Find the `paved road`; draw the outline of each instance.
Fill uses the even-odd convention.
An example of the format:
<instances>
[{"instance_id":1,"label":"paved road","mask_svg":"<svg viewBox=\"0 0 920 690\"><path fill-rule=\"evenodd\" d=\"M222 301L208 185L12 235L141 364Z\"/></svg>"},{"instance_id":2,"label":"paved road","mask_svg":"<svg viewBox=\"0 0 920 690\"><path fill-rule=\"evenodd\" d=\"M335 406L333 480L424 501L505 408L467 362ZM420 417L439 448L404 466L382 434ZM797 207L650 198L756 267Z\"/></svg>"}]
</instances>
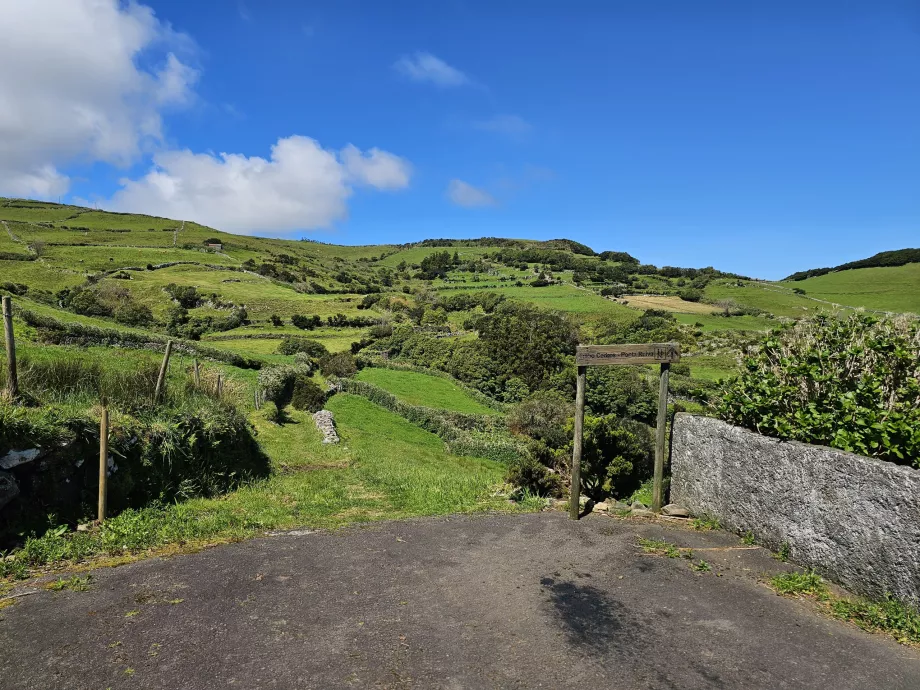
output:
<instances>
[{"instance_id":1,"label":"paved road","mask_svg":"<svg viewBox=\"0 0 920 690\"><path fill-rule=\"evenodd\" d=\"M573 524L561 513L527 515L459 517L386 523L331 532L299 533L262 538L165 560L154 559L94 573L90 592L37 593L0 612L0 688L17 688L515 688L901 688L920 689L920 653L813 612L807 603L778 597L757 581L756 574L784 568L761 550L719 549L740 546L736 537L595 515ZM694 549L713 566L713 573L694 573L686 560L645 555L635 546L636 534L663 538Z\"/></svg>"}]
</instances>

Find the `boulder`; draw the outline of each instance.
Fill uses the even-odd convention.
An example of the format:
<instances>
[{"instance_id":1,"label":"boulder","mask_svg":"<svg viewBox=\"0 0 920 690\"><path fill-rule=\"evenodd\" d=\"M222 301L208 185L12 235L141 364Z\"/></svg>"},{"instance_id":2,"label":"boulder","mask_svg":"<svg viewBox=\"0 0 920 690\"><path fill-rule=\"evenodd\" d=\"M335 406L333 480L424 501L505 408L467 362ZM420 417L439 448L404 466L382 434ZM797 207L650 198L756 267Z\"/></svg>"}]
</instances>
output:
<instances>
[{"instance_id":1,"label":"boulder","mask_svg":"<svg viewBox=\"0 0 920 690\"><path fill-rule=\"evenodd\" d=\"M661 512L665 516L681 518L690 518L690 511L675 504L668 504L662 507Z\"/></svg>"},{"instance_id":2,"label":"boulder","mask_svg":"<svg viewBox=\"0 0 920 690\"><path fill-rule=\"evenodd\" d=\"M18 483L11 473L0 470L0 510L2 510L5 506L19 495L19 487Z\"/></svg>"}]
</instances>

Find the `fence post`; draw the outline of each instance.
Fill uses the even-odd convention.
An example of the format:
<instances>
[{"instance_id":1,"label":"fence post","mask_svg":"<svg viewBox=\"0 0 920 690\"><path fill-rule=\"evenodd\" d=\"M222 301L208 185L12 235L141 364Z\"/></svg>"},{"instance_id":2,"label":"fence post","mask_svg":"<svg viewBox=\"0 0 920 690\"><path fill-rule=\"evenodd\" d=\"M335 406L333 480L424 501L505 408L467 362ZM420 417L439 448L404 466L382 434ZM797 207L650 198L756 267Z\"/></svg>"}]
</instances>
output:
<instances>
[{"instance_id":1,"label":"fence post","mask_svg":"<svg viewBox=\"0 0 920 690\"><path fill-rule=\"evenodd\" d=\"M585 397L586 366L577 366L577 382L573 452L571 475L570 518L578 521L580 513L580 470L583 440L583 428Z\"/></svg>"},{"instance_id":2,"label":"fence post","mask_svg":"<svg viewBox=\"0 0 920 690\"><path fill-rule=\"evenodd\" d=\"M103 404L100 423L99 478L98 509L98 522L102 523L106 517L107 505L107 481L108 437L108 411L104 400Z\"/></svg>"},{"instance_id":3,"label":"fence post","mask_svg":"<svg viewBox=\"0 0 920 690\"><path fill-rule=\"evenodd\" d=\"M195 387L198 388L200 387L200 371L198 361L196 357L193 361L193 378Z\"/></svg>"},{"instance_id":4,"label":"fence post","mask_svg":"<svg viewBox=\"0 0 920 690\"><path fill-rule=\"evenodd\" d=\"M166 345L165 353L159 373L155 389L154 402L158 402L163 391L167 369L172 347L172 342L170 339Z\"/></svg>"},{"instance_id":5,"label":"fence post","mask_svg":"<svg viewBox=\"0 0 920 690\"><path fill-rule=\"evenodd\" d=\"M15 347L12 319L12 304L9 296L3 296L2 301L2 311L4 323L5 340L5 344L7 359L7 390L12 398L18 397L18 379L16 362Z\"/></svg>"},{"instance_id":6,"label":"fence post","mask_svg":"<svg viewBox=\"0 0 920 690\"><path fill-rule=\"evenodd\" d=\"M657 513L661 510L663 499L663 483L664 457L666 449L666 433L668 390L670 363L661 363L660 370L659 402L657 420L652 506L652 510Z\"/></svg>"},{"instance_id":7,"label":"fence post","mask_svg":"<svg viewBox=\"0 0 920 690\"><path fill-rule=\"evenodd\" d=\"M218 372L216 383L216 388L217 396L220 397L222 396L223 384L222 375Z\"/></svg>"}]
</instances>

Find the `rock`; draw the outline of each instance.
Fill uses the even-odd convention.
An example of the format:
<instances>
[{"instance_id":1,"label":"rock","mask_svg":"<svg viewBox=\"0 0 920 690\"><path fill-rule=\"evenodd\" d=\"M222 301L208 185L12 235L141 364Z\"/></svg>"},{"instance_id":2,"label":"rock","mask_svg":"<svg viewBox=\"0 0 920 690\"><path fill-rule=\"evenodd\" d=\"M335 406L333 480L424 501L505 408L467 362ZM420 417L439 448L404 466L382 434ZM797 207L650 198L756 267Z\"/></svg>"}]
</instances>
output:
<instances>
[{"instance_id":1,"label":"rock","mask_svg":"<svg viewBox=\"0 0 920 690\"><path fill-rule=\"evenodd\" d=\"M7 470L33 460L40 455L42 449L36 448L18 451L10 451L0 459L0 468Z\"/></svg>"},{"instance_id":2,"label":"rock","mask_svg":"<svg viewBox=\"0 0 920 690\"><path fill-rule=\"evenodd\" d=\"M668 504L663 506L661 511L663 515L671 517L684 518L690 518L690 511L675 504Z\"/></svg>"},{"instance_id":3,"label":"rock","mask_svg":"<svg viewBox=\"0 0 920 690\"><path fill-rule=\"evenodd\" d=\"M787 544L796 565L815 569L855 593L882 598L888 593L905 601L920 602L920 470L835 449L772 438L711 418L677 413L673 425L670 491L674 501L697 515L708 515L719 520L724 528L737 533L752 532L777 551Z\"/></svg>"},{"instance_id":4,"label":"rock","mask_svg":"<svg viewBox=\"0 0 920 690\"><path fill-rule=\"evenodd\" d=\"M638 501L634 501L630 507L634 510L647 510L648 506Z\"/></svg>"},{"instance_id":5,"label":"rock","mask_svg":"<svg viewBox=\"0 0 920 690\"><path fill-rule=\"evenodd\" d=\"M605 512L609 511L609 506L606 502L602 502L596 503L593 508L594 511Z\"/></svg>"},{"instance_id":6,"label":"rock","mask_svg":"<svg viewBox=\"0 0 920 690\"><path fill-rule=\"evenodd\" d=\"M0 510L19 495L19 485L11 473L0 470Z\"/></svg>"},{"instance_id":7,"label":"rock","mask_svg":"<svg viewBox=\"0 0 920 690\"><path fill-rule=\"evenodd\" d=\"M630 513L632 516L647 517L655 517L655 513L650 510L644 509L633 508Z\"/></svg>"},{"instance_id":8,"label":"rock","mask_svg":"<svg viewBox=\"0 0 920 690\"><path fill-rule=\"evenodd\" d=\"M324 444L334 444L339 442L339 438L335 428L333 415L331 411L325 410L320 410L312 415L317 428L322 432Z\"/></svg>"},{"instance_id":9,"label":"rock","mask_svg":"<svg viewBox=\"0 0 920 690\"><path fill-rule=\"evenodd\" d=\"M610 510L615 511L631 511L631 506L627 503L619 501L615 501L611 504L608 504Z\"/></svg>"}]
</instances>

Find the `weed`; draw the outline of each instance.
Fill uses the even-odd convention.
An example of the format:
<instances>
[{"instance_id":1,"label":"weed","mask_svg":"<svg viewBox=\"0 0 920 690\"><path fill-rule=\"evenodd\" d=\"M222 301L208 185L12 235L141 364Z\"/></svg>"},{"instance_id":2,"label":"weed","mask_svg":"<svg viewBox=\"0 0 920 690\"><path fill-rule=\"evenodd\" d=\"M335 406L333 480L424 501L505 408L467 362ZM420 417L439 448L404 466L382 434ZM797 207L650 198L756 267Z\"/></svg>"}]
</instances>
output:
<instances>
[{"instance_id":1,"label":"weed","mask_svg":"<svg viewBox=\"0 0 920 690\"><path fill-rule=\"evenodd\" d=\"M669 558L677 558L681 555L679 547L672 543L663 540L639 538L638 543L645 553L667 556Z\"/></svg>"},{"instance_id":2,"label":"weed","mask_svg":"<svg viewBox=\"0 0 920 690\"><path fill-rule=\"evenodd\" d=\"M694 563L691 562L690 566L694 571L702 573L707 572L711 572L712 568L709 563L701 559L698 562Z\"/></svg>"},{"instance_id":3,"label":"weed","mask_svg":"<svg viewBox=\"0 0 920 690\"><path fill-rule=\"evenodd\" d=\"M697 530L715 530L721 527L720 521L717 518L704 514L692 521L692 526Z\"/></svg>"},{"instance_id":4,"label":"weed","mask_svg":"<svg viewBox=\"0 0 920 690\"><path fill-rule=\"evenodd\" d=\"M170 600L169 600L168 604L175 605L179 604L183 602L184 602L184 598L178 598Z\"/></svg>"},{"instance_id":5,"label":"weed","mask_svg":"<svg viewBox=\"0 0 920 690\"><path fill-rule=\"evenodd\" d=\"M883 601L875 602L863 600L854 600L838 599L832 602L831 607L832 612L836 617L854 622L858 626L868 631L886 632L902 644L920 644L920 611L894 599L887 594Z\"/></svg>"},{"instance_id":6,"label":"weed","mask_svg":"<svg viewBox=\"0 0 920 690\"><path fill-rule=\"evenodd\" d=\"M827 588L822 578L812 570L807 570L803 572L793 572L780 574L771 578L771 585L779 594L788 595L811 595L823 600L827 598L828 594Z\"/></svg>"},{"instance_id":7,"label":"weed","mask_svg":"<svg viewBox=\"0 0 920 690\"><path fill-rule=\"evenodd\" d=\"M67 579L61 578L46 585L47 589L57 592L67 590L78 592L84 592L89 590L89 583L91 576L81 577L75 575Z\"/></svg>"},{"instance_id":8,"label":"weed","mask_svg":"<svg viewBox=\"0 0 920 690\"><path fill-rule=\"evenodd\" d=\"M746 545L753 545L756 543L754 535L752 531L747 531L742 538L742 543Z\"/></svg>"},{"instance_id":9,"label":"weed","mask_svg":"<svg viewBox=\"0 0 920 690\"><path fill-rule=\"evenodd\" d=\"M787 542L783 542L778 552L774 554L774 558L782 562L787 562L789 558L791 551L791 545Z\"/></svg>"},{"instance_id":10,"label":"weed","mask_svg":"<svg viewBox=\"0 0 920 690\"><path fill-rule=\"evenodd\" d=\"M131 610L127 612L126 613L124 617L127 618L133 617L137 616L140 612L139 610Z\"/></svg>"}]
</instances>

